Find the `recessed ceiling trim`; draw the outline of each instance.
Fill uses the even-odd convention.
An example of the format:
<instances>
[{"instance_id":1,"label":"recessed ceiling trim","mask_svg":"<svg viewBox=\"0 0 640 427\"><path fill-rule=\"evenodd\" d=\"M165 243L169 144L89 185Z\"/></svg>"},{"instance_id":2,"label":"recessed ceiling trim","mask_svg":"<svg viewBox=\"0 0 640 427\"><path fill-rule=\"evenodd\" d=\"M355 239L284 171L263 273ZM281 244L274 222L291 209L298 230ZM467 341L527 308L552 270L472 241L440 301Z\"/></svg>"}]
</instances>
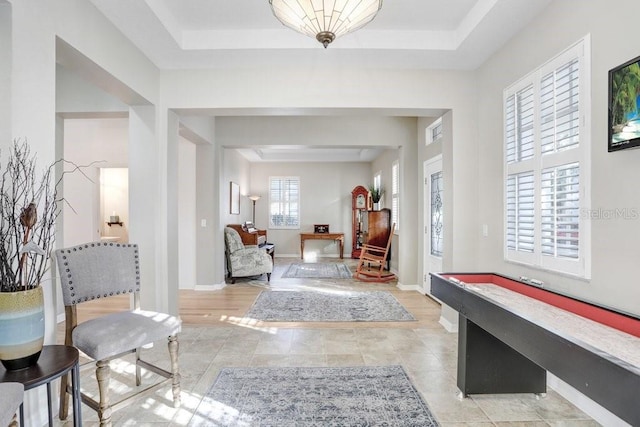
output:
<instances>
[{"instance_id":1,"label":"recessed ceiling trim","mask_svg":"<svg viewBox=\"0 0 640 427\"><path fill-rule=\"evenodd\" d=\"M416 0L386 1L375 19L361 30L344 36L333 43L331 51L325 52L315 40L284 28L271 12L267 0L115 0L89 0L160 69L236 68L281 66L374 67L409 69L475 69L511 37L521 29L553 0Z\"/></svg>"},{"instance_id":2,"label":"recessed ceiling trim","mask_svg":"<svg viewBox=\"0 0 640 427\"><path fill-rule=\"evenodd\" d=\"M146 0L144 1L179 47L185 50L201 50L214 49L219 50L242 49L294 49L318 47L314 39L301 41L308 38L301 34L291 33L290 29L265 29L195 30L183 29L170 10L164 3L159 1ZM388 49L421 50L456 50L482 21L487 14L495 7L498 0L478 0L460 22L456 28L448 31L388 30L360 29L357 33L347 34L340 38L340 43L336 43L332 48L349 49Z\"/></svg>"},{"instance_id":3,"label":"recessed ceiling trim","mask_svg":"<svg viewBox=\"0 0 640 427\"><path fill-rule=\"evenodd\" d=\"M498 0L478 0L477 2L465 16L461 21L460 24L456 30L456 41L458 46L463 43L480 24L496 5Z\"/></svg>"},{"instance_id":4,"label":"recessed ceiling trim","mask_svg":"<svg viewBox=\"0 0 640 427\"><path fill-rule=\"evenodd\" d=\"M370 162L377 158L384 150L392 147L358 147L340 146L330 147L300 146L263 146L259 147L247 147L233 148L250 162Z\"/></svg>"},{"instance_id":5,"label":"recessed ceiling trim","mask_svg":"<svg viewBox=\"0 0 640 427\"><path fill-rule=\"evenodd\" d=\"M279 30L195 30L182 32L180 47L185 50L226 49L279 49L324 48L316 41L287 29ZM462 42L459 31L409 31L387 30L371 30L361 29L356 33L345 35L330 46L335 49L389 49L412 50L456 50Z\"/></svg>"}]
</instances>

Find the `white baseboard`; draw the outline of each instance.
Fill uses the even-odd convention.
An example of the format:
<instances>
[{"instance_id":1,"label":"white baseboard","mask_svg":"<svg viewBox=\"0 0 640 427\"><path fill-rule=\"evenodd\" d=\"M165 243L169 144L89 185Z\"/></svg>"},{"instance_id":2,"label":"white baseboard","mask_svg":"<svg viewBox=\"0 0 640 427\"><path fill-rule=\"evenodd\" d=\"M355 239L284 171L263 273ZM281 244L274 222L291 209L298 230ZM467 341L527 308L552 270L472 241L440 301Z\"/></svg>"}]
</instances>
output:
<instances>
[{"instance_id":1,"label":"white baseboard","mask_svg":"<svg viewBox=\"0 0 640 427\"><path fill-rule=\"evenodd\" d=\"M621 427L630 425L585 395L551 373L547 372L547 385L551 388L603 426L617 426Z\"/></svg>"},{"instance_id":2,"label":"white baseboard","mask_svg":"<svg viewBox=\"0 0 640 427\"><path fill-rule=\"evenodd\" d=\"M397 284L397 288L404 291L416 291L420 292L420 286L416 284L414 285L405 285L399 282Z\"/></svg>"},{"instance_id":3,"label":"white baseboard","mask_svg":"<svg viewBox=\"0 0 640 427\"><path fill-rule=\"evenodd\" d=\"M220 290L226 287L228 285L224 282L219 284L205 285L196 285L194 289L194 290L199 291L211 291Z\"/></svg>"},{"instance_id":4,"label":"white baseboard","mask_svg":"<svg viewBox=\"0 0 640 427\"><path fill-rule=\"evenodd\" d=\"M449 321L442 316L441 316L439 320L439 323L447 332L452 333L458 333L458 326L457 321L455 324Z\"/></svg>"}]
</instances>

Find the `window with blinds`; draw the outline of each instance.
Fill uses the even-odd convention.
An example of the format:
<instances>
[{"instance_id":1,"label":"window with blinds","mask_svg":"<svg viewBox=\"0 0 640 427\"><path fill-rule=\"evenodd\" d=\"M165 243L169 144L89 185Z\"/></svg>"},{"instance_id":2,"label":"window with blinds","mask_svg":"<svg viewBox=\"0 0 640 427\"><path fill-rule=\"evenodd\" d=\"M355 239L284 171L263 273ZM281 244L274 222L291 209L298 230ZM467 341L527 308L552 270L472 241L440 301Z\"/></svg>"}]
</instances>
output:
<instances>
[{"instance_id":1,"label":"window with blinds","mask_svg":"<svg viewBox=\"0 0 640 427\"><path fill-rule=\"evenodd\" d=\"M300 182L299 177L269 177L269 224L270 228L288 229L300 229Z\"/></svg>"},{"instance_id":2,"label":"window with blinds","mask_svg":"<svg viewBox=\"0 0 640 427\"><path fill-rule=\"evenodd\" d=\"M392 163L392 180L391 209L391 218L392 224L395 223L395 232L399 231L400 227L399 216L399 168L399 163L397 160Z\"/></svg>"},{"instance_id":3,"label":"window with blinds","mask_svg":"<svg viewBox=\"0 0 640 427\"><path fill-rule=\"evenodd\" d=\"M442 118L438 118L438 119L431 124L431 125L426 128L426 136L425 140L427 145L428 145L442 138L442 133L443 129L442 124Z\"/></svg>"},{"instance_id":4,"label":"window with blinds","mask_svg":"<svg viewBox=\"0 0 640 427\"><path fill-rule=\"evenodd\" d=\"M504 195L505 259L541 268L590 278L590 231L588 222L580 214L589 208L590 169L589 100L589 38L587 37L504 91L504 133L505 191Z\"/></svg>"}]
</instances>

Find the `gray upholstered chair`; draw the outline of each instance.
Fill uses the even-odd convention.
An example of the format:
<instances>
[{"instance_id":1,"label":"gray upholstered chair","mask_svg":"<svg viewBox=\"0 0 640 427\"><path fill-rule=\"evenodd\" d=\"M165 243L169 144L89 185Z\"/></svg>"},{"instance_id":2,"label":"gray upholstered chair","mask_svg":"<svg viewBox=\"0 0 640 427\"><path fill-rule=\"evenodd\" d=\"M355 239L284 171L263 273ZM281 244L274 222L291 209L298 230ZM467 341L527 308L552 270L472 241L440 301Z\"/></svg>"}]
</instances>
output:
<instances>
[{"instance_id":1,"label":"gray upholstered chair","mask_svg":"<svg viewBox=\"0 0 640 427\"><path fill-rule=\"evenodd\" d=\"M273 262L270 255L265 250L253 245L244 245L238 232L231 227L225 227L224 231L225 239L225 249L227 261L227 269L229 277L234 284L235 278L261 275L266 273L268 283L270 280L271 273L273 269Z\"/></svg>"},{"instance_id":2,"label":"gray upholstered chair","mask_svg":"<svg viewBox=\"0 0 640 427\"><path fill-rule=\"evenodd\" d=\"M138 247L134 244L127 244L94 242L55 251L62 287L65 309L66 329L65 344L75 346L96 362L96 375L99 391L99 403L83 393L82 401L98 412L101 426L111 426L111 413L125 405L130 398L171 382L174 406L180 406L180 378L178 366L178 334L182 328L180 319L169 314L139 310L140 272ZM141 367L165 378L142 389L137 393L111 405L108 393L110 376L109 360L136 352L136 387L141 385ZM86 301L133 292L134 298L134 310L118 312L95 318L78 324L76 306ZM171 373L140 359L140 348L156 341L168 339ZM68 408L67 379L66 375L61 382L60 419L66 419Z\"/></svg>"},{"instance_id":3,"label":"gray upholstered chair","mask_svg":"<svg viewBox=\"0 0 640 427\"><path fill-rule=\"evenodd\" d=\"M11 427L18 425L16 414L23 402L24 392L24 386L20 383L8 382L6 383L0 383L0 427L10 426Z\"/></svg>"}]
</instances>

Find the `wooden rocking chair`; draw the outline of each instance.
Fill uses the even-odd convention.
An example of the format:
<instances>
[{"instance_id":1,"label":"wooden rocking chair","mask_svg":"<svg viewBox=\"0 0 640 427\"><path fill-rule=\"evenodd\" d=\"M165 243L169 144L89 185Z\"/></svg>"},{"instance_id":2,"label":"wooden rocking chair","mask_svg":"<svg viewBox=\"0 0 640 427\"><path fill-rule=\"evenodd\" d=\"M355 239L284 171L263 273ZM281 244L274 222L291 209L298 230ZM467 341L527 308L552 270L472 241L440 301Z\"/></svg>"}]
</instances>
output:
<instances>
[{"instance_id":1,"label":"wooden rocking chair","mask_svg":"<svg viewBox=\"0 0 640 427\"><path fill-rule=\"evenodd\" d=\"M376 246L363 243L357 268L354 277L359 280L373 282L385 282L395 279L395 275L386 270L388 260L387 260L395 227L395 222L392 227L385 247Z\"/></svg>"}]
</instances>

